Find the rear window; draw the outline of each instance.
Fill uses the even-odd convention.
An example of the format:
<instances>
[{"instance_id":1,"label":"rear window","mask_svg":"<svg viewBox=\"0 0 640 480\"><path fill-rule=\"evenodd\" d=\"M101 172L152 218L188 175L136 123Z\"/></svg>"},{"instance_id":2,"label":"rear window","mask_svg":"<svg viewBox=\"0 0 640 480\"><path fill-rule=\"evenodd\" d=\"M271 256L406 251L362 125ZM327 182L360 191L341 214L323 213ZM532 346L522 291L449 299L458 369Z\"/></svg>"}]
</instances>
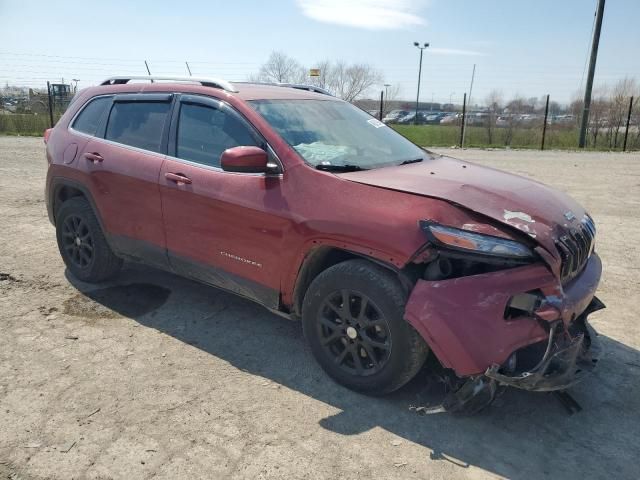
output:
<instances>
[{"instance_id":1,"label":"rear window","mask_svg":"<svg viewBox=\"0 0 640 480\"><path fill-rule=\"evenodd\" d=\"M95 135L101 119L111 101L111 97L99 97L92 100L87 104L76 118L72 126L73 129L91 135Z\"/></svg>"},{"instance_id":2,"label":"rear window","mask_svg":"<svg viewBox=\"0 0 640 480\"><path fill-rule=\"evenodd\" d=\"M114 103L108 122L105 138L112 141L139 148L156 152L161 151L163 129L171 107L171 102L134 101L136 102L120 102Z\"/></svg>"}]
</instances>

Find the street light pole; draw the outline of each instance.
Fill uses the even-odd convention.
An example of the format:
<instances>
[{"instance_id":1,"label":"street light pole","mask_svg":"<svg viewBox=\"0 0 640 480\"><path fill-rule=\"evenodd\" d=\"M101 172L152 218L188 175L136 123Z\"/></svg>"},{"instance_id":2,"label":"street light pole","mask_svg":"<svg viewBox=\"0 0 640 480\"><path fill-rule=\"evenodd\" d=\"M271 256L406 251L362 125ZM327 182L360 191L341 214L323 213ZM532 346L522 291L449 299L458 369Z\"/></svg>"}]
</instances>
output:
<instances>
[{"instance_id":1,"label":"street light pole","mask_svg":"<svg viewBox=\"0 0 640 480\"><path fill-rule=\"evenodd\" d=\"M425 42L421 47L419 42L414 42L414 46L420 50L419 71L418 79L417 92L416 104L415 111L414 124L417 125L418 123L418 115L419 101L420 89L421 73L422 65L423 51L429 47L429 43Z\"/></svg>"}]
</instances>

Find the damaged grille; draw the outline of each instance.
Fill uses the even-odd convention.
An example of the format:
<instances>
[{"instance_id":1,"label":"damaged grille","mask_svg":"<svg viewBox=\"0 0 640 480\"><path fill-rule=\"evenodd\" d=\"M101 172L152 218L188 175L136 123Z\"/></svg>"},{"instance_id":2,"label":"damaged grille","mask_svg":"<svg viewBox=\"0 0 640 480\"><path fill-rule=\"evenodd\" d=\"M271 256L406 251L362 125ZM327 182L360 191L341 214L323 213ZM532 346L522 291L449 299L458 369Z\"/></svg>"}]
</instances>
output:
<instances>
[{"instance_id":1,"label":"damaged grille","mask_svg":"<svg viewBox=\"0 0 640 480\"><path fill-rule=\"evenodd\" d=\"M585 216L576 228L570 228L564 231L555 243L560 255L562 261L561 274L561 279L563 283L570 281L582 271L586 264L594 248L596 230L594 222L589 216Z\"/></svg>"}]
</instances>

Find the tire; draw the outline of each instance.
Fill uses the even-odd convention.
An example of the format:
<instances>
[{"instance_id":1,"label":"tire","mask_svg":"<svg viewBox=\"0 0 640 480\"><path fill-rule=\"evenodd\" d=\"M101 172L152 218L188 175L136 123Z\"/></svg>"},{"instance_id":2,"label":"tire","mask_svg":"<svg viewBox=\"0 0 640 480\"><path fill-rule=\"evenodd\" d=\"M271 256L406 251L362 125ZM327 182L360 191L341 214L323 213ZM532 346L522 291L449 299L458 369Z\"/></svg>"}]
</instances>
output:
<instances>
[{"instance_id":1,"label":"tire","mask_svg":"<svg viewBox=\"0 0 640 480\"><path fill-rule=\"evenodd\" d=\"M382 395L396 390L411 380L421 368L428 353L428 347L416 331L403 317L406 300L405 291L391 272L366 260L356 259L337 264L319 274L310 285L303 302L302 317L304 335L315 358L328 375L341 384L353 390L373 395ZM350 308L344 309L346 303Z\"/></svg>"},{"instance_id":2,"label":"tire","mask_svg":"<svg viewBox=\"0 0 640 480\"><path fill-rule=\"evenodd\" d=\"M65 264L72 274L80 280L91 283L98 283L113 277L120 271L123 261L114 254L106 241L104 235L90 204L82 197L73 197L62 204L56 214L56 236L59 250Z\"/></svg>"}]
</instances>

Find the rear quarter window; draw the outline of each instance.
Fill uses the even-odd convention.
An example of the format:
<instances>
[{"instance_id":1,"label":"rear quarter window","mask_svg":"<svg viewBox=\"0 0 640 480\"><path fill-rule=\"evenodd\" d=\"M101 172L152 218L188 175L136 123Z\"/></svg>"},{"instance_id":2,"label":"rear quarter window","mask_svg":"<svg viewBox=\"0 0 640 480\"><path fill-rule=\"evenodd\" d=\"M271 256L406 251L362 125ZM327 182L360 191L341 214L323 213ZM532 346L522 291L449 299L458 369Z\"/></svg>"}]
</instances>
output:
<instances>
[{"instance_id":1,"label":"rear quarter window","mask_svg":"<svg viewBox=\"0 0 640 480\"><path fill-rule=\"evenodd\" d=\"M98 97L90 101L81 111L73 123L72 128L77 131L91 135L95 135L103 115L104 115L111 101L111 97Z\"/></svg>"},{"instance_id":2,"label":"rear quarter window","mask_svg":"<svg viewBox=\"0 0 640 480\"><path fill-rule=\"evenodd\" d=\"M147 150L157 152L161 152L162 138L164 128L171 106L170 102L137 101L133 102L115 102L109 116L105 138L112 141Z\"/></svg>"}]
</instances>

